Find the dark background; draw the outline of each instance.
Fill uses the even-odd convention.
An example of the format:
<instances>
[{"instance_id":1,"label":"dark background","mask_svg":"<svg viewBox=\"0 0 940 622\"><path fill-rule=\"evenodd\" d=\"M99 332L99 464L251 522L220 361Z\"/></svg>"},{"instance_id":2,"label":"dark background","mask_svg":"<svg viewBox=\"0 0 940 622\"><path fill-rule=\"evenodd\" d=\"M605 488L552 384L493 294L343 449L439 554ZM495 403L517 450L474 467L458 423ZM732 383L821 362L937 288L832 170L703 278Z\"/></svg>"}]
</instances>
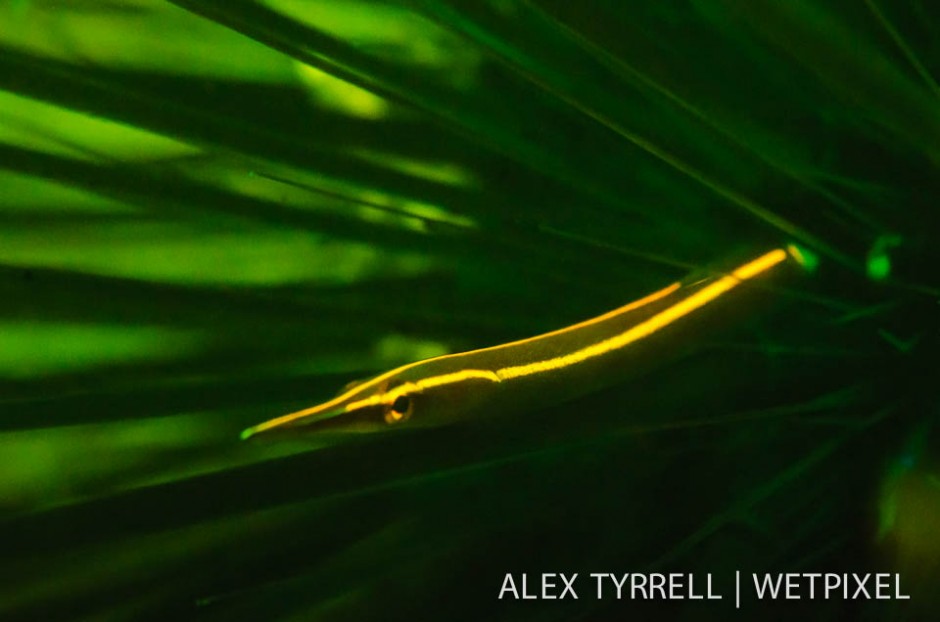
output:
<instances>
[{"instance_id":1,"label":"dark background","mask_svg":"<svg viewBox=\"0 0 940 622\"><path fill-rule=\"evenodd\" d=\"M423 1L17 1L0 7L0 617L12 620L482 620L728 619L733 572L898 572L911 601L746 603L742 618L831 620L936 619L940 523L937 418L938 219L936 169L940 147L937 14L927 2L685 2ZM345 383L421 358L527 337L604 312L696 271L715 271L791 242L815 257L815 269L770 283L683 341L684 358L650 363L651 372L585 398L507 419L353 438L311 437L275 443L240 443L241 428L330 397ZM713 573L723 602L597 602L587 589L578 601L512 602L496 600L505 573L580 572L606 572Z\"/></svg>"}]
</instances>

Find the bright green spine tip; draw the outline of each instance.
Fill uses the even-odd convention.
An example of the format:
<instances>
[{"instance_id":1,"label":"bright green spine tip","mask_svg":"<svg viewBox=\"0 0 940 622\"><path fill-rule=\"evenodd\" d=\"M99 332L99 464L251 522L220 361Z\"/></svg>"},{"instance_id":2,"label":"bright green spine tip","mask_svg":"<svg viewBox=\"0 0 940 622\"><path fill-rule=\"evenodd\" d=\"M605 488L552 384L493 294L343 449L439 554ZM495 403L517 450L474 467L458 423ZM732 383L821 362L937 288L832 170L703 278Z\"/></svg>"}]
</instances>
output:
<instances>
[{"instance_id":1,"label":"bright green spine tip","mask_svg":"<svg viewBox=\"0 0 940 622\"><path fill-rule=\"evenodd\" d=\"M871 279L879 281L887 278L890 273L891 267L890 260L887 254L881 253L881 254L870 256L867 263L867 271L868 275Z\"/></svg>"},{"instance_id":2,"label":"bright green spine tip","mask_svg":"<svg viewBox=\"0 0 940 622\"><path fill-rule=\"evenodd\" d=\"M792 243L787 246L787 251L792 258L798 263L808 272L812 273L818 268L819 260L818 256L807 248Z\"/></svg>"},{"instance_id":3,"label":"bright green spine tip","mask_svg":"<svg viewBox=\"0 0 940 622\"><path fill-rule=\"evenodd\" d=\"M888 254L889 249L899 246L903 240L900 236L891 234L886 234L879 237L874 243L868 254L867 265L867 272L869 277L873 280L879 281L887 278L891 271L891 263Z\"/></svg>"}]
</instances>

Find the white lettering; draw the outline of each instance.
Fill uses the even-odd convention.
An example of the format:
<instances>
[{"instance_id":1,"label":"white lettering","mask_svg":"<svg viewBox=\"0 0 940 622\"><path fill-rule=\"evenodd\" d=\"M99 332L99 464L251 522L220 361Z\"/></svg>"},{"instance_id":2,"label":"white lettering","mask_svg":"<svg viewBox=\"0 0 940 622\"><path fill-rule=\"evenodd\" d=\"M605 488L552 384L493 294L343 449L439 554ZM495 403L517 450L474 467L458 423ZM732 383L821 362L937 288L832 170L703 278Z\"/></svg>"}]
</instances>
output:
<instances>
[{"instance_id":1,"label":"white lettering","mask_svg":"<svg viewBox=\"0 0 940 622\"><path fill-rule=\"evenodd\" d=\"M875 575L875 599L890 599L891 597L889 592L890 586L888 579L890 575L886 573L879 573Z\"/></svg>"},{"instance_id":2,"label":"white lettering","mask_svg":"<svg viewBox=\"0 0 940 622\"><path fill-rule=\"evenodd\" d=\"M722 595L714 594L712 590L712 576L710 572L707 576L707 594L708 594L707 598L710 600L718 600L722 599Z\"/></svg>"},{"instance_id":3,"label":"white lettering","mask_svg":"<svg viewBox=\"0 0 940 622\"><path fill-rule=\"evenodd\" d=\"M507 573L504 578L503 584L499 594L499 599L503 599L507 591L511 592L513 599L519 599L519 596L515 586L513 578L511 573Z\"/></svg>"},{"instance_id":4,"label":"white lettering","mask_svg":"<svg viewBox=\"0 0 940 622\"><path fill-rule=\"evenodd\" d=\"M557 576L553 573L546 573L542 575L542 600L556 599L557 597L553 594L549 594L548 590L555 587L554 583L550 581L550 578Z\"/></svg>"},{"instance_id":5,"label":"white lettering","mask_svg":"<svg viewBox=\"0 0 940 622\"><path fill-rule=\"evenodd\" d=\"M654 598L653 593L658 591L661 599L666 600L666 594L665 589L666 579L665 575L658 573L652 573L649 578L650 592L651 598Z\"/></svg>"},{"instance_id":6,"label":"white lettering","mask_svg":"<svg viewBox=\"0 0 940 622\"><path fill-rule=\"evenodd\" d=\"M811 600L815 598L815 583L816 579L822 576L820 573L806 573L802 576L809 578L809 599Z\"/></svg>"},{"instance_id":7,"label":"white lettering","mask_svg":"<svg viewBox=\"0 0 940 622\"><path fill-rule=\"evenodd\" d=\"M785 596L786 599L800 599L800 595L798 593L794 594L794 590L798 590L800 586L798 581L801 575L794 573L787 573L785 576L786 591Z\"/></svg>"},{"instance_id":8,"label":"white lettering","mask_svg":"<svg viewBox=\"0 0 940 622\"><path fill-rule=\"evenodd\" d=\"M630 575L626 573L622 575L620 582L618 582L616 576L611 573L610 575L611 579L615 585L618 600L622 598L622 588L627 579Z\"/></svg>"},{"instance_id":9,"label":"white lettering","mask_svg":"<svg viewBox=\"0 0 940 622\"><path fill-rule=\"evenodd\" d=\"M564 599L569 592L573 599L578 599L578 597L574 590L573 585L578 575L578 572L571 575L570 579L563 573L559 575L561 579L564 584L564 588L561 594L560 598Z\"/></svg>"},{"instance_id":10,"label":"white lettering","mask_svg":"<svg viewBox=\"0 0 940 622\"><path fill-rule=\"evenodd\" d=\"M905 595L901 594L900 589L900 575L896 573L895 578L895 599L911 599L910 595Z\"/></svg>"},{"instance_id":11,"label":"white lettering","mask_svg":"<svg viewBox=\"0 0 940 622\"><path fill-rule=\"evenodd\" d=\"M677 573L669 573L669 600L681 600L685 598L681 594L677 594L677 590L683 588L682 578L684 575Z\"/></svg>"},{"instance_id":12,"label":"white lettering","mask_svg":"<svg viewBox=\"0 0 940 622\"><path fill-rule=\"evenodd\" d=\"M854 573L852 575L856 583L857 588L852 598L854 599L858 598L859 593L864 593L866 600L871 598L865 586L865 585L870 577L870 574L865 574L864 577L860 577Z\"/></svg>"},{"instance_id":13,"label":"white lettering","mask_svg":"<svg viewBox=\"0 0 940 622\"><path fill-rule=\"evenodd\" d=\"M765 594L769 592L771 598L776 600L780 586L782 575L776 575L776 582L773 581L771 574L763 574L763 580L759 582L757 574L752 574L756 593L759 600L763 600L765 598Z\"/></svg>"},{"instance_id":14,"label":"white lettering","mask_svg":"<svg viewBox=\"0 0 940 622\"><path fill-rule=\"evenodd\" d=\"M635 600L637 599L636 593L638 590L642 592L642 597L645 601L649 596L646 588L648 581L646 574L634 574L630 576L631 586L631 598Z\"/></svg>"}]
</instances>

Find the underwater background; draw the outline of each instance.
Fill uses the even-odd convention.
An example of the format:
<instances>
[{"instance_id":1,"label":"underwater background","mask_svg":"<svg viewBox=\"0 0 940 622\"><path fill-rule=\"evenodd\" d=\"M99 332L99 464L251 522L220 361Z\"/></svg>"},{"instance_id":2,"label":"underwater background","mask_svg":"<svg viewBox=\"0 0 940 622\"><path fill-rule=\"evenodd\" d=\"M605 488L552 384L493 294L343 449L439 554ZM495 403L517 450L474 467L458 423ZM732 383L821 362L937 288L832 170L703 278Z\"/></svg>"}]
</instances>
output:
<instances>
[{"instance_id":1,"label":"underwater background","mask_svg":"<svg viewBox=\"0 0 940 622\"><path fill-rule=\"evenodd\" d=\"M0 7L0 620L723 620L727 619L932 620L940 616L940 400L938 396L940 89L940 6L918 0L790 1L327 0L7 0ZM267 443L238 440L246 426L326 400L347 383L414 360L528 337L605 312L693 273L720 270L787 243L805 250L807 271L768 285L682 344L684 353L602 392L509 418L341 438L317 435ZM723 601L596 600L514 601L497 597L507 573L673 572L714 575ZM735 612L728 585L735 573L898 573L909 600L747 601Z\"/></svg>"}]
</instances>

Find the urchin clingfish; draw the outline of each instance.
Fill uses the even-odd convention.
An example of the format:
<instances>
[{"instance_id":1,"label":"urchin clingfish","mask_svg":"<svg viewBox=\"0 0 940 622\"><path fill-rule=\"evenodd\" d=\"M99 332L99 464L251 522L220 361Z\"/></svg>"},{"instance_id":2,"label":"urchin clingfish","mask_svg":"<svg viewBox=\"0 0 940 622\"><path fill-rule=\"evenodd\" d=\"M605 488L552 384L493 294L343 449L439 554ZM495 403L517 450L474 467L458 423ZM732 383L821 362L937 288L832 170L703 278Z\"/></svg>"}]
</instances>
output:
<instances>
[{"instance_id":1,"label":"urchin clingfish","mask_svg":"<svg viewBox=\"0 0 940 622\"><path fill-rule=\"evenodd\" d=\"M335 398L315 406L261 423L242 432L242 439L277 432L297 434L322 430L367 431L410 425L438 425L483 415L511 413L570 399L618 383L655 355L673 333L748 281L768 273L792 259L802 264L800 250L794 246L767 252L728 272L673 284L595 318L537 336L490 347L441 356L407 364L360 383L350 385Z\"/></svg>"}]
</instances>

